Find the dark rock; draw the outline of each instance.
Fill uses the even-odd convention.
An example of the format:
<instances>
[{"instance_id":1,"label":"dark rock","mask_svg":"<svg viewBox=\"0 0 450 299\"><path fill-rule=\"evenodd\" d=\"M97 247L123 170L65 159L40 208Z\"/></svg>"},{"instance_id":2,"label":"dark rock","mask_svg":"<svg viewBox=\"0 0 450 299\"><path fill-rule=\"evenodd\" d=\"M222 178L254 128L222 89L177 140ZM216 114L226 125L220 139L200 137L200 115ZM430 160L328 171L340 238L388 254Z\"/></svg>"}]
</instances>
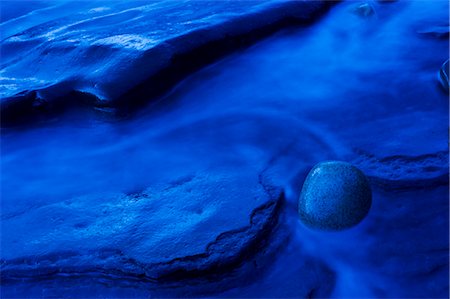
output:
<instances>
[{"instance_id":1,"label":"dark rock","mask_svg":"<svg viewBox=\"0 0 450 299\"><path fill-rule=\"evenodd\" d=\"M448 26L437 26L431 27L427 29L418 31L418 33L422 35L436 38L441 39L448 39L450 34L450 26L446 25Z\"/></svg>"},{"instance_id":2,"label":"dark rock","mask_svg":"<svg viewBox=\"0 0 450 299\"><path fill-rule=\"evenodd\" d=\"M349 163L336 161L318 163L310 172L304 183L300 197L298 210L301 220L308 226L315 228L326 230L340 230L352 227L362 221L369 211L372 199L371 191L369 183L363 172Z\"/></svg>"}]
</instances>

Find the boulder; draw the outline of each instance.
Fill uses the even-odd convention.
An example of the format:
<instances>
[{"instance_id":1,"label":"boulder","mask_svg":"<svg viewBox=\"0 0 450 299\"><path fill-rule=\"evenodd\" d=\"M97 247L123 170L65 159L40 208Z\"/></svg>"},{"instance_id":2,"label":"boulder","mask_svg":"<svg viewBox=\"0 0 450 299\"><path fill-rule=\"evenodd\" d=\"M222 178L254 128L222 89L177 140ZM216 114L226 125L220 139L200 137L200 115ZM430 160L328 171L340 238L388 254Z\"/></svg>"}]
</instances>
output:
<instances>
[{"instance_id":1,"label":"boulder","mask_svg":"<svg viewBox=\"0 0 450 299\"><path fill-rule=\"evenodd\" d=\"M363 220L368 213L371 205L372 200L371 189L368 181L362 171L348 163L336 161L318 163L310 172L305 180L300 197L298 210L301 220L309 227L327 230L341 230L354 226Z\"/></svg>"}]
</instances>

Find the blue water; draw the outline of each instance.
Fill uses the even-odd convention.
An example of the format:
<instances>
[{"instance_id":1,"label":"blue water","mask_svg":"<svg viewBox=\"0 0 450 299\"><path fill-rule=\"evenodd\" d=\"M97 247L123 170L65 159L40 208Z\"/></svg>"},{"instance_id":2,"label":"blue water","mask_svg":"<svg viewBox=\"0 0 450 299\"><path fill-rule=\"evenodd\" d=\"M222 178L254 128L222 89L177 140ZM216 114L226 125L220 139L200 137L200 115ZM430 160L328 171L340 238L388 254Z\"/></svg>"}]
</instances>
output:
<instances>
[{"instance_id":1,"label":"blue water","mask_svg":"<svg viewBox=\"0 0 450 299\"><path fill-rule=\"evenodd\" d=\"M357 13L361 3L350 1L335 5L326 15L310 26L287 28L245 49L241 49L198 71L179 83L168 93L125 118L117 118L101 110L91 113L70 111L43 122L18 128L2 128L1 151L2 270L8 280L2 286L2 297L187 297L392 298L445 298L449 291L448 95L438 81L438 70L449 57L448 34L443 38L431 33L438 28L448 28L448 1L424 1L368 2L375 12L367 16ZM168 283L148 280L148 272L132 277L123 256L146 264L202 252L203 246L220 233L248 225L250 212L262 203L260 179L269 172L274 185L283 188L286 199L272 233L265 244L234 269L218 270L220 278L179 279ZM373 192L373 205L366 219L354 228L340 232L324 232L308 229L297 219L297 202L303 181L310 168L323 160L344 160L358 167L369 177ZM56 76L47 61L59 66L58 55L24 58L22 49L12 49L2 64L2 76L8 77L1 90L18 91L25 85L8 85L14 80L32 82L27 88L36 88L65 79L67 74L81 78L98 66L98 61ZM187 2L202 9L189 12L176 1L154 2L149 10L156 15L158 9L169 10L174 21L199 20L214 10L226 8L236 14L246 14L254 2L234 2L230 7L223 2ZM19 18L12 9L2 22L2 33L37 22L33 16ZM82 13L93 8L91 2L61 3L42 13L69 13L71 7ZM115 67L136 56L123 44L111 58ZM92 23L88 34L117 31L114 22ZM57 43L84 36L84 30L72 29L68 33L57 37ZM78 267L105 269L102 277L77 272ZM38 70L25 67L28 61L40 58L45 66ZM135 194L153 200L150 205L132 203ZM128 5L101 1L103 6L119 11ZM157 28L153 21L144 25L133 18L134 24L162 31L175 27ZM45 21L38 30L41 35L55 28ZM60 268L59 272L46 273L49 266ZM75 53L60 59L71 57L84 61ZM62 18L56 22L63 28L66 20ZM109 258L98 258L98 251Z\"/></svg>"}]
</instances>

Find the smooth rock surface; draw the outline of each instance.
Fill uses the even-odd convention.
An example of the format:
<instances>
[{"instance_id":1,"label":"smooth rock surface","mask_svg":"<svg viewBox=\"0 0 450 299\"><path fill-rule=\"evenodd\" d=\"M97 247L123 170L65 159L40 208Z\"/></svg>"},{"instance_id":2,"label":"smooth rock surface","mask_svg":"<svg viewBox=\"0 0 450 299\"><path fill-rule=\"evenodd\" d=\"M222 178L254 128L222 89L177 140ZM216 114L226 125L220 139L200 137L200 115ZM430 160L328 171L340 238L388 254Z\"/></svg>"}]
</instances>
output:
<instances>
[{"instance_id":1,"label":"smooth rock surface","mask_svg":"<svg viewBox=\"0 0 450 299\"><path fill-rule=\"evenodd\" d=\"M373 1L376 17L362 18L352 12L355 2L338 3L318 24L284 31L194 73L158 101L129 118L101 117L77 110L45 117L36 127L1 128L1 235L2 297L34 298L45 297L147 298L152 297L347 298L447 298L449 289L448 99L437 82L437 71L448 58L448 41L417 34L421 29L448 22L448 1L399 1L384 5ZM308 229L298 218L297 204L301 187L312 165L327 160L348 161L363 171L370 180L374 200L370 212L358 226L338 233ZM110 39L102 46L85 45L93 56L102 49L112 49L111 67L123 65L113 57L132 59L134 67L142 67L129 46L138 42L127 37L124 47L112 46ZM37 25L43 13L64 17L60 8L34 12L26 17L14 20L17 28ZM271 186L285 190L285 202L275 215L270 195ZM175 260L154 264L147 250L164 259L163 248L152 247L160 241ZM86 67L71 69L81 79L90 68L88 59L69 52ZM84 241L68 253L64 241L73 239ZM113 31L124 23L104 22L103 32ZM56 62L61 52L55 50L41 60ZM43 253L49 244L49 255L34 256L27 246ZM50 23L39 27L43 36L51 30ZM89 22L93 33L103 17ZM70 33L77 39L83 39L76 26ZM218 198L203 197L205 188ZM74 87L69 84L56 86L62 91ZM120 80L130 72L125 71L113 78ZM229 1L247 7L248 1ZM107 14L107 10L96 9L91 13ZM18 77L18 87L29 77ZM182 46L189 38L187 34L177 45ZM13 233L19 227L24 240ZM80 2L89 7L101 2ZM182 2L167 1L168 7ZM81 100L75 95L65 100ZM110 213L100 214L99 207Z\"/></svg>"},{"instance_id":2,"label":"smooth rock surface","mask_svg":"<svg viewBox=\"0 0 450 299\"><path fill-rule=\"evenodd\" d=\"M211 171L206 174L202 173L181 177L168 184L156 185L139 192L130 194L113 193L93 194L68 199L61 202L41 206L21 215L4 215L3 227L5 239L12 243L2 253L3 262L2 271L6 277L22 274L33 278L33 271L38 271L45 264L46 271L52 271L55 267L61 273L94 271L95 268L108 268L112 265L104 265L105 261L126 264L118 267L127 268L132 272L145 272L150 279L169 275L173 267L185 268L188 273L192 263L183 264L182 257L199 255L204 264L211 264L218 261L208 261L215 253L212 246L221 234L235 230L235 234L240 236L239 244L232 235L220 245L226 247L225 242L230 242L227 254L231 257L238 257L238 251L244 249L248 239L254 238L258 231L245 233L245 227L251 225L253 210L270 210L260 216L260 221L266 222L275 217L276 211L275 207L282 198L280 191L273 190L272 194L268 193L258 181L258 175L247 177L243 174L239 178L226 173L215 173ZM17 261L24 257L33 260L35 265L25 265ZM232 218L225 212L228 205L236 209ZM39 229L27 231L34 223L39 223ZM105 258L98 258L97 254L106 250ZM195 242L191 242L191 236L195 234ZM220 262L225 264L225 254ZM235 201L236 196L243 200ZM200 269L198 261L195 268ZM129 260L135 261L128 265ZM126 256L128 262L123 261ZM179 259L178 263L172 261Z\"/></svg>"},{"instance_id":3,"label":"smooth rock surface","mask_svg":"<svg viewBox=\"0 0 450 299\"><path fill-rule=\"evenodd\" d=\"M362 221L369 211L372 200L372 196L370 186L368 180L360 170L348 163L337 161L321 162L312 168L305 181L300 196L298 209L301 220L308 226L319 229L328 230L340 230L352 227Z\"/></svg>"},{"instance_id":4,"label":"smooth rock surface","mask_svg":"<svg viewBox=\"0 0 450 299\"><path fill-rule=\"evenodd\" d=\"M39 3L45 7L1 23L2 39L0 45L2 53L0 94L2 125L15 125L45 119L50 114L75 107L93 106L98 107L121 107L125 112L134 107L150 102L169 90L186 76L226 54L248 45L284 27L311 22L333 2L323 1L243 1L239 3L232 1L149 1L120 1L50 2ZM14 6L14 2L5 2L4 11Z\"/></svg>"},{"instance_id":5,"label":"smooth rock surface","mask_svg":"<svg viewBox=\"0 0 450 299\"><path fill-rule=\"evenodd\" d=\"M3 296L19 297L34 295L44 288L49 295L60 297L68 295L59 286L66 285L69 293L72 285L84 284L86 296L99 289L99 284L105 284L117 292L130 287L140 293L173 294L162 286L168 284L180 289L185 287L186 281L201 281L205 288L192 289L192 296L229 288L228 275L234 269L235 284L239 285L251 269L243 271L238 268L242 264L252 263L252 257L262 252L270 251L274 244L267 243L276 225L284 199L280 186L284 184L283 172L274 171L276 163L287 147L296 152L304 152L302 162L317 159L313 151L320 148L320 159L326 159L331 151L319 141L319 136L305 128L296 131L302 137L293 142L284 126L299 127L298 120L282 118L263 111L245 114L222 111L215 119L190 119L191 115L177 115L175 123L170 112L169 118L152 118L153 125L149 125L147 117L131 121L118 131L115 123L89 127L66 127L40 128L22 131L23 135L5 134L2 165L8 176L8 182L2 176L3 192L9 195L2 198L2 242L8 244L2 251ZM311 280L293 294L305 294L318 285L317 280ZM266 138L267 131L276 136L278 142ZM262 268L268 262L265 256L258 263ZM23 279L27 280L28 288L18 287ZM317 271L329 272L326 266L318 266ZM27 187L18 188L24 181L29 179ZM27 168L17 167L22 163L34 166ZM183 296L184 290L178 290L174 296ZM37 141L32 145L28 144L31 139ZM213 287L207 283L218 281ZM60 175L55 175L54 171L59 169ZM46 139L49 134L56 139Z\"/></svg>"}]
</instances>

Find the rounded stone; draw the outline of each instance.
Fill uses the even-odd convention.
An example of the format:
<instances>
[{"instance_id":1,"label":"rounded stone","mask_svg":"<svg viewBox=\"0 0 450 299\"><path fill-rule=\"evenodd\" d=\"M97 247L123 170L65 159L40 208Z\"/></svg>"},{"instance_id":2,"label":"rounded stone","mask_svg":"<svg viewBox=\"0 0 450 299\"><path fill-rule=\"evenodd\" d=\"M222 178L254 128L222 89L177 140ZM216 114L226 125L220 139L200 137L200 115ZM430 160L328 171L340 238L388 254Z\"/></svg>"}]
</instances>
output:
<instances>
[{"instance_id":1,"label":"rounded stone","mask_svg":"<svg viewBox=\"0 0 450 299\"><path fill-rule=\"evenodd\" d=\"M362 3L364 4L360 4L354 8L353 12L358 15L365 18L369 17L375 14L375 10L373 6L371 4L367 3Z\"/></svg>"},{"instance_id":2,"label":"rounded stone","mask_svg":"<svg viewBox=\"0 0 450 299\"><path fill-rule=\"evenodd\" d=\"M368 180L362 171L349 163L337 161L330 161L317 164L309 173L304 183L300 196L298 210L300 218L307 226L312 228L333 231L346 229L354 226L363 220L370 210L372 200L371 189Z\"/></svg>"}]
</instances>

